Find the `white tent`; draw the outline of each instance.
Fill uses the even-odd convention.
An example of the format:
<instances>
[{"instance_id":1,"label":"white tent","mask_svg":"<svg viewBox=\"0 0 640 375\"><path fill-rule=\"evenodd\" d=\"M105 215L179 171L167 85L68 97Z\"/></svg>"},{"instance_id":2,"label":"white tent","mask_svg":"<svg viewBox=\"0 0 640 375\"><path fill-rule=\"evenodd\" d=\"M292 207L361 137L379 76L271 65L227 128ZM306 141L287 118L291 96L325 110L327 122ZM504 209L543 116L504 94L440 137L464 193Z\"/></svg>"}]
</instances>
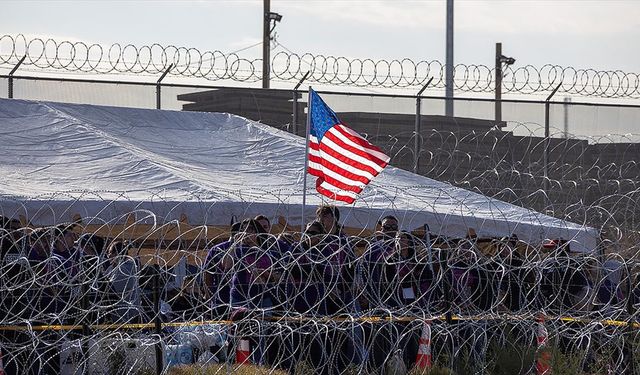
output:
<instances>
[{"instance_id":1,"label":"white tent","mask_svg":"<svg viewBox=\"0 0 640 375\"><path fill-rule=\"evenodd\" d=\"M72 215L110 220L135 210L150 210L162 221L175 220L185 213L192 224L228 225L232 216L240 218L263 214L273 217L284 215L291 224L300 224L302 217L302 187L304 163L304 139L259 123L229 114L153 110L4 99L0 99L0 143L3 151L0 160L0 215L15 217L23 215L36 225L71 221ZM392 167L387 167L363 192L355 204L341 209L343 220L347 226L372 228L381 216L395 214L405 229L412 229L427 223L431 231L442 235L460 237L471 227L481 236L507 236L515 233L520 239L535 243L547 238L570 239L572 250L587 251L595 249L597 233L594 229L561 220ZM315 207L324 201L315 191L314 178L308 178L306 219L312 218Z\"/></svg>"}]
</instances>

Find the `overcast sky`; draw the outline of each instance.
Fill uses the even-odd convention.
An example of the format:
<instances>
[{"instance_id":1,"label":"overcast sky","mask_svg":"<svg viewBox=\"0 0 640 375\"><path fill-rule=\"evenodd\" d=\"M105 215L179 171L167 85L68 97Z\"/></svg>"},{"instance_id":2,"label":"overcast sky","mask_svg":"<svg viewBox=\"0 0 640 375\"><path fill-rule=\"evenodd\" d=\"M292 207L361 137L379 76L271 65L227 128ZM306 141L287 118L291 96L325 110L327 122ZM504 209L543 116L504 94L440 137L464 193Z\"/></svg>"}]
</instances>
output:
<instances>
[{"instance_id":1,"label":"overcast sky","mask_svg":"<svg viewBox=\"0 0 640 375\"><path fill-rule=\"evenodd\" d=\"M495 42L503 42L503 54L517 58L514 68L530 65L536 67L551 64L575 68L640 73L640 0L455 0L455 63L494 65ZM242 49L241 56L249 58L261 58L263 0L245 1L204 0L198 1L55 1L1 0L0 34L30 36L108 45L115 43L141 46L155 43L210 51L234 52ZM271 0L271 10L284 16L276 28L277 40L284 48L300 54L309 53L365 59L382 59L445 60L445 0L303 0ZM593 124L579 128L581 133L638 133L635 120L619 121L623 116L617 112L606 118L607 127L603 127L602 115L595 110L585 115ZM476 117L478 108L466 114L461 106L457 106L456 114ZM598 101L602 99L582 96L578 101ZM619 99L628 104L636 104L638 99ZM523 111L513 110L513 120L523 121L516 115ZM486 118L493 116L488 104ZM633 111L632 118L637 119L640 111ZM543 119L537 117L534 122L539 125ZM411 88L407 94L414 94L417 89ZM261 82L252 82L252 86L259 87ZM456 92L456 96L474 95ZM291 88L292 83L281 83ZM490 92L481 95L492 97ZM505 117L510 111L505 107ZM7 65L0 72L7 71Z\"/></svg>"},{"instance_id":2,"label":"overcast sky","mask_svg":"<svg viewBox=\"0 0 640 375\"><path fill-rule=\"evenodd\" d=\"M517 66L552 64L600 70L619 70L639 73L640 50L637 46L640 39L640 0L573 0L528 0L493 1L487 0L455 0L455 63L493 65L495 42L502 41L504 54L515 57ZM55 1L1 0L0 34L22 34L105 44L118 43L140 45L155 43L229 52L258 43L262 37L262 1L221 0L199 1ZM368 0L271 0L271 9L284 17L276 29L280 43L295 52L378 59L445 60L445 0L384 1ZM257 46L244 53L260 57L261 47Z\"/></svg>"}]
</instances>

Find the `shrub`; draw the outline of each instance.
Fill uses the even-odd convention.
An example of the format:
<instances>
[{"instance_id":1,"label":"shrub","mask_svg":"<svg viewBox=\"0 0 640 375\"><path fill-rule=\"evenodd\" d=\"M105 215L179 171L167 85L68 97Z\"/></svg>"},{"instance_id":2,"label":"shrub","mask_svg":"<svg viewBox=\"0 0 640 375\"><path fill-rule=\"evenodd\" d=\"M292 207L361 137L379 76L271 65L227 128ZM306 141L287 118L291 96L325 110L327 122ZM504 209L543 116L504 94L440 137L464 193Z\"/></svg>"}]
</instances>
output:
<instances>
[{"instance_id":1,"label":"shrub","mask_svg":"<svg viewBox=\"0 0 640 375\"><path fill-rule=\"evenodd\" d=\"M585 354L579 351L571 353L564 353L556 347L552 348L551 361L551 367L554 375L572 375L583 374L582 364Z\"/></svg>"},{"instance_id":2,"label":"shrub","mask_svg":"<svg viewBox=\"0 0 640 375\"><path fill-rule=\"evenodd\" d=\"M488 354L489 375L507 375L528 374L534 366L535 355L536 349L530 346L519 344L512 337L508 337L502 345L492 340Z\"/></svg>"}]
</instances>

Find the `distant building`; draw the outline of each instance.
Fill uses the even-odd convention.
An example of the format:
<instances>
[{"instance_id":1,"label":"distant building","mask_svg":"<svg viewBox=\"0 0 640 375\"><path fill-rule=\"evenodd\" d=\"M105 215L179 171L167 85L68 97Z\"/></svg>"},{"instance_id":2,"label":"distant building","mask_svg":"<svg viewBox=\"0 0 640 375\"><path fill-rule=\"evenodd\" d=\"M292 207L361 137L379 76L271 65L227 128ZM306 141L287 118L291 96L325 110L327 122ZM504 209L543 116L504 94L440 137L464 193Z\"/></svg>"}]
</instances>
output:
<instances>
[{"instance_id":1,"label":"distant building","mask_svg":"<svg viewBox=\"0 0 640 375\"><path fill-rule=\"evenodd\" d=\"M573 212L575 204L605 208L618 204L614 198L609 202L604 198L631 194L640 188L640 144L620 143L590 144L585 140L557 138L550 139L549 168L550 187L548 192L543 192L544 138L516 136L504 130L506 123L497 124L490 120L432 115L422 115L419 139L420 149L418 173L433 178L546 213L562 217ZM218 89L179 95L178 100L189 102L183 105L183 110L196 111L229 112L291 132L297 128L297 135L305 136L306 102L297 101L297 127L293 127L293 95L291 91L267 89L222 88ZM338 116L346 124L383 149L391 158L392 165L412 171L414 166L415 132L415 115L365 112L338 112ZM640 215L640 206L636 205L625 210L616 210L612 212L620 224Z\"/></svg>"}]
</instances>

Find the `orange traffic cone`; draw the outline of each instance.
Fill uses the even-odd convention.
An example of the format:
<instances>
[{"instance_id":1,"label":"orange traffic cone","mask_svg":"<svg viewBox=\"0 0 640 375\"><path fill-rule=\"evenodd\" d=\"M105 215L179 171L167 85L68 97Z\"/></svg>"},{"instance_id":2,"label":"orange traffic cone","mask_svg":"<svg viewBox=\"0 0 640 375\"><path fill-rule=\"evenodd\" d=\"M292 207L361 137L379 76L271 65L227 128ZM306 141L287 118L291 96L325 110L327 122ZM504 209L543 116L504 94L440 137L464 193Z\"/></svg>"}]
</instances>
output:
<instances>
[{"instance_id":1,"label":"orange traffic cone","mask_svg":"<svg viewBox=\"0 0 640 375\"><path fill-rule=\"evenodd\" d=\"M432 364L431 345L431 332L430 321L424 321L423 327L422 334L419 341L419 347L416 359L416 366L423 369L427 368L431 368Z\"/></svg>"},{"instance_id":2,"label":"orange traffic cone","mask_svg":"<svg viewBox=\"0 0 640 375\"><path fill-rule=\"evenodd\" d=\"M249 363L250 363L250 347L249 340L245 339L240 339L236 350L236 363L240 364Z\"/></svg>"},{"instance_id":3,"label":"orange traffic cone","mask_svg":"<svg viewBox=\"0 0 640 375\"><path fill-rule=\"evenodd\" d=\"M537 336L538 356L536 364L536 370L538 375L549 375L552 373L551 364L551 354L548 348L548 333L544 324L544 317L540 316L537 319Z\"/></svg>"}]
</instances>

